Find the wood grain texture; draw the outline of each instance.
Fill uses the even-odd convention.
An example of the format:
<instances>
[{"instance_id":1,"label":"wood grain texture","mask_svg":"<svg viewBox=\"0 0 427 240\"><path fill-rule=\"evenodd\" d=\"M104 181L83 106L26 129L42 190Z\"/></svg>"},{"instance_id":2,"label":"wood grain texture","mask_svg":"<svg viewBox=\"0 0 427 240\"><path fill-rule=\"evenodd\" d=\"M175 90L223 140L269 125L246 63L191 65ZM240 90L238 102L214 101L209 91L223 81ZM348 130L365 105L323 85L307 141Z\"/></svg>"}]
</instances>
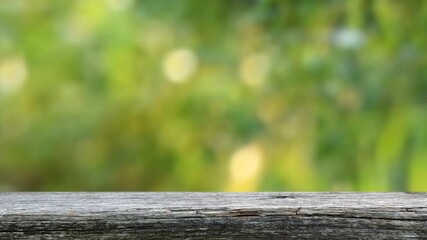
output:
<instances>
[{"instance_id":1,"label":"wood grain texture","mask_svg":"<svg viewBox=\"0 0 427 240\"><path fill-rule=\"evenodd\" d=\"M427 193L421 193L119 193L0 193L0 239L268 239L404 239L408 238L427 239Z\"/></svg>"}]
</instances>

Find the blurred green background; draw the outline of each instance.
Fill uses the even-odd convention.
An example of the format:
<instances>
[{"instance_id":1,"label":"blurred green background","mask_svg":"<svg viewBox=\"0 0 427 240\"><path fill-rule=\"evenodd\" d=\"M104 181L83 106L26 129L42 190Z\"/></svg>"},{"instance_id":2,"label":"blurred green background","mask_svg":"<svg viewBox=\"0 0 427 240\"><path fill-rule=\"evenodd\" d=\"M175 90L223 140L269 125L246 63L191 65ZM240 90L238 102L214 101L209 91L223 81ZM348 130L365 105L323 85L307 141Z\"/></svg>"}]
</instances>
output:
<instances>
[{"instance_id":1,"label":"blurred green background","mask_svg":"<svg viewBox=\"0 0 427 240\"><path fill-rule=\"evenodd\" d=\"M0 6L0 191L44 190L81 191L87 190L178 191L427 191L427 1L291 0L73 0L2 0Z\"/></svg>"}]
</instances>

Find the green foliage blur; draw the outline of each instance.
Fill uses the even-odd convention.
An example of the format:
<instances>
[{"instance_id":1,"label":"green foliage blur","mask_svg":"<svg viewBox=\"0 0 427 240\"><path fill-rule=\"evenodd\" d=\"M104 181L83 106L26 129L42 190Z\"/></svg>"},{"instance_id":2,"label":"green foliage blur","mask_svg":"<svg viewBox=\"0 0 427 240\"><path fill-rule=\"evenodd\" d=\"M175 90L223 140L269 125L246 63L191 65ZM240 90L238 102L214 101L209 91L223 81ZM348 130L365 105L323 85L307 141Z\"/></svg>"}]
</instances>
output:
<instances>
[{"instance_id":1,"label":"green foliage blur","mask_svg":"<svg viewBox=\"0 0 427 240\"><path fill-rule=\"evenodd\" d=\"M42 190L57 191L375 191L427 191L427 1L359 0L297 0L36 0L2 0L0 6L0 191Z\"/></svg>"}]
</instances>

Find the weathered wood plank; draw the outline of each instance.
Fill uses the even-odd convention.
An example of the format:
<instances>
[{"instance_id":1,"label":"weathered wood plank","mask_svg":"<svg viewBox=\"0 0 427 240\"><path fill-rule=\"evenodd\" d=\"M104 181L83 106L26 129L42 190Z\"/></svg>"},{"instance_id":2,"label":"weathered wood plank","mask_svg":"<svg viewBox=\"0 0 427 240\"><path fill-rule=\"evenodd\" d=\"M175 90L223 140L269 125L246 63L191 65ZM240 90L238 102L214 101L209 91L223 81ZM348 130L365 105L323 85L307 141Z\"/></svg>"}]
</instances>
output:
<instances>
[{"instance_id":1,"label":"weathered wood plank","mask_svg":"<svg viewBox=\"0 0 427 240\"><path fill-rule=\"evenodd\" d=\"M267 239L400 239L404 238L427 239L427 193L421 193L118 193L0 193L0 239Z\"/></svg>"}]
</instances>

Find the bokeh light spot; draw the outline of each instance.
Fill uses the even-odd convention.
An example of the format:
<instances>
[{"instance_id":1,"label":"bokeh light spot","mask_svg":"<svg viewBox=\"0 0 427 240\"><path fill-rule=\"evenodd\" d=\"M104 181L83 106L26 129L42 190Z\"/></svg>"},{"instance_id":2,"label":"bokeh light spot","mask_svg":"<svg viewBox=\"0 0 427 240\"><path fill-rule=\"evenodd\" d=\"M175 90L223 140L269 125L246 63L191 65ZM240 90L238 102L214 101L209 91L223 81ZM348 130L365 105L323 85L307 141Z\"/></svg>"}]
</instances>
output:
<instances>
[{"instance_id":1,"label":"bokeh light spot","mask_svg":"<svg viewBox=\"0 0 427 240\"><path fill-rule=\"evenodd\" d=\"M339 48L346 49L355 49L359 48L363 46L366 40L365 35L360 31L356 29L350 29L344 28L346 29L340 29L335 31L332 35L332 41L335 46Z\"/></svg>"},{"instance_id":2,"label":"bokeh light spot","mask_svg":"<svg viewBox=\"0 0 427 240\"><path fill-rule=\"evenodd\" d=\"M197 57L192 50L188 49L176 49L167 54L163 62L163 71L168 80L175 83L182 83L188 80L196 71L198 67L198 61Z\"/></svg>"},{"instance_id":3,"label":"bokeh light spot","mask_svg":"<svg viewBox=\"0 0 427 240\"><path fill-rule=\"evenodd\" d=\"M261 85L264 82L268 75L270 70L271 64L270 58L268 54L264 53L255 53L250 55L243 58L240 65L240 75L241 79L246 85L254 87Z\"/></svg>"},{"instance_id":4,"label":"bokeh light spot","mask_svg":"<svg viewBox=\"0 0 427 240\"><path fill-rule=\"evenodd\" d=\"M108 5L112 10L117 11L123 11L127 9L133 4L134 0L107 0Z\"/></svg>"},{"instance_id":5,"label":"bokeh light spot","mask_svg":"<svg viewBox=\"0 0 427 240\"><path fill-rule=\"evenodd\" d=\"M27 79L27 65L24 57L14 56L7 59L0 61L0 92L7 94L11 94L16 92L21 89Z\"/></svg>"},{"instance_id":6,"label":"bokeh light spot","mask_svg":"<svg viewBox=\"0 0 427 240\"><path fill-rule=\"evenodd\" d=\"M255 186L247 186L248 182L249 184L254 185L259 175L261 169L263 158L263 154L262 150L260 146L256 144L252 144L250 145L244 146L236 150L231 157L230 166L230 173L232 190L250 190L246 187L251 188Z\"/></svg>"}]
</instances>

